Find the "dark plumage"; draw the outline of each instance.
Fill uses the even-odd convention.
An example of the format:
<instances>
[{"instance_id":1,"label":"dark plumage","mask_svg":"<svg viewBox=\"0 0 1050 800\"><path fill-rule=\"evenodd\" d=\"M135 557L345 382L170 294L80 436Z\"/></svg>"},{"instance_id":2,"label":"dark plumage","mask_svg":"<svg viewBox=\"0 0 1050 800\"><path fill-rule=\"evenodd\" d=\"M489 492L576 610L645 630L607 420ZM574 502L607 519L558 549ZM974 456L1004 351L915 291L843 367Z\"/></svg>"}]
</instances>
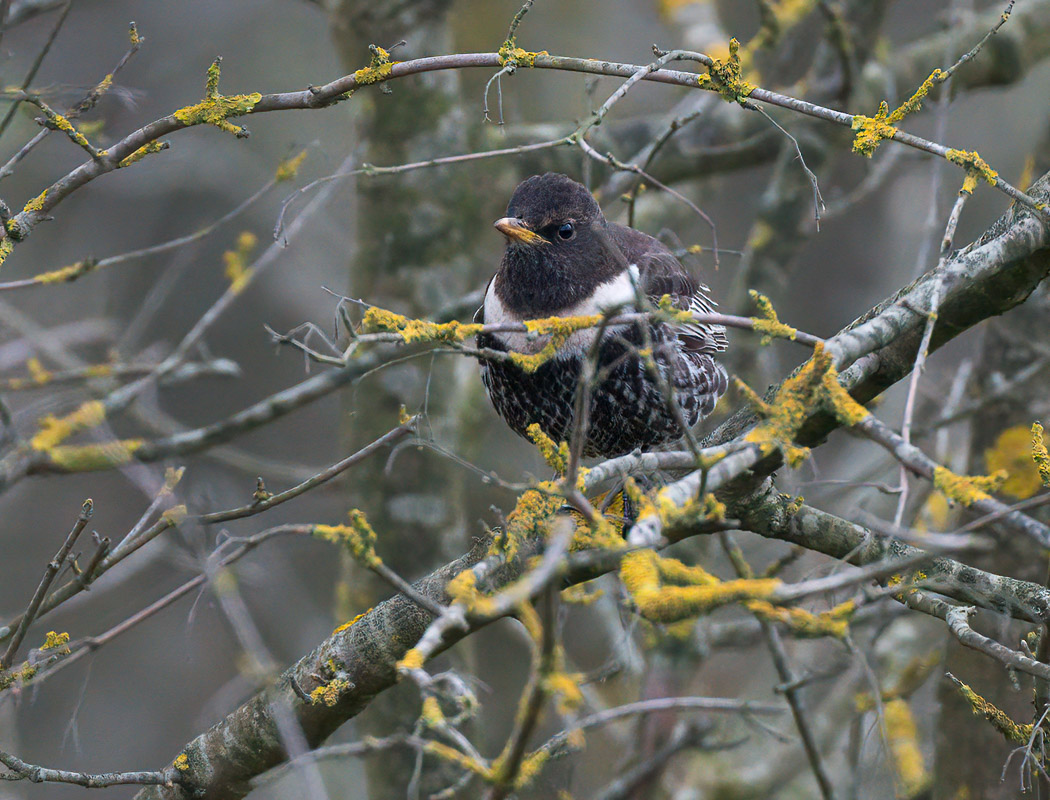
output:
<instances>
[{"instance_id":1,"label":"dark plumage","mask_svg":"<svg viewBox=\"0 0 1050 800\"><path fill-rule=\"evenodd\" d=\"M563 175L550 173L523 181L513 193L505 217L495 225L507 238L507 248L497 272L486 289L485 302L475 318L488 324L594 313L621 306L628 310L636 298L635 285L653 301L669 294L677 308L703 312L713 310L704 285L696 284L664 244L639 231L607 221L587 188ZM678 439L683 433L656 380L636 352L646 346L644 330L637 324L607 329L598 348L599 382L592 391L584 455L608 457ZM568 440L572 433L579 374L597 333L596 329L575 333L556 355L530 374L509 361L482 361L482 378L495 409L521 436L535 422L554 440ZM724 328L719 325L646 323L657 368L689 427L711 412L727 387L726 372L713 356L727 348ZM532 355L542 349L547 338L531 339L520 333L479 334L478 346Z\"/></svg>"}]
</instances>

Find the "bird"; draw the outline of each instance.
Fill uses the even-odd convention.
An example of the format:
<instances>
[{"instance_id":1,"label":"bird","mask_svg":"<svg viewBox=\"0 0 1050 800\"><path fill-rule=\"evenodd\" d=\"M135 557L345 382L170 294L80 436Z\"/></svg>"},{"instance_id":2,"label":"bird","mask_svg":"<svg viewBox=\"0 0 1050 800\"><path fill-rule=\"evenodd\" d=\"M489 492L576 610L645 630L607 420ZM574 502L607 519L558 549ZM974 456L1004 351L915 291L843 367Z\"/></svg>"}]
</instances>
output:
<instances>
[{"instance_id":1,"label":"bird","mask_svg":"<svg viewBox=\"0 0 1050 800\"><path fill-rule=\"evenodd\" d=\"M556 442L570 440L576 424L577 393L586 359L595 357L597 369L587 408L582 456L607 458L675 442L712 411L729 384L726 370L716 358L728 345L724 326L703 322L672 322L653 319L574 331L554 354L530 371L510 357L481 358L481 377L493 407L514 432L527 438L533 423ZM654 303L668 294L675 309L712 313L715 305L706 286L695 281L665 244L643 232L607 220L588 188L563 174L551 172L526 178L512 193L505 215L493 224L507 241L499 267L485 288L483 304L473 319L489 328L512 328L476 334L478 349L508 354L534 355L545 349L549 337L514 330L515 324L538 319L636 311L640 294ZM651 347L651 360L643 351Z\"/></svg>"}]
</instances>

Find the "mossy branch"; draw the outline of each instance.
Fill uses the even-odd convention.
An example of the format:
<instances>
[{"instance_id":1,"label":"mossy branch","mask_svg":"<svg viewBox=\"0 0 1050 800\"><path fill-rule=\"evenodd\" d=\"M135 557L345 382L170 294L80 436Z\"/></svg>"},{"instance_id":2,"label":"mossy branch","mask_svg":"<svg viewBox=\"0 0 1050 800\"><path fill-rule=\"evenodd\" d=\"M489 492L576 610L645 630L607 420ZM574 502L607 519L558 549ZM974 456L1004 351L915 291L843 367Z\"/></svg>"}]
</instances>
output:
<instances>
[{"instance_id":1,"label":"mossy branch","mask_svg":"<svg viewBox=\"0 0 1050 800\"><path fill-rule=\"evenodd\" d=\"M744 436L744 441L758 445L763 457L779 449L790 466L798 466L808 455L809 449L796 443L799 432L810 416L819 411L829 412L843 425L852 426L866 418L869 412L852 398L841 385L830 355L819 343L814 349L813 357L781 384L771 402L767 403L737 378L736 384L763 421Z\"/></svg>"},{"instance_id":2,"label":"mossy branch","mask_svg":"<svg viewBox=\"0 0 1050 800\"><path fill-rule=\"evenodd\" d=\"M882 101L875 116L855 115L852 122L852 127L856 134L853 144L853 151L870 158L884 139L892 139L897 133L896 123L902 121L906 116L919 110L924 100L932 88L948 78L948 73L936 68L907 100L891 112L886 101Z\"/></svg>"},{"instance_id":3,"label":"mossy branch","mask_svg":"<svg viewBox=\"0 0 1050 800\"><path fill-rule=\"evenodd\" d=\"M627 553L620 563L620 579L643 617L652 621L668 624L700 616L725 605L739 603L762 619L783 624L800 636L811 637L831 635L840 638L847 634L849 619L857 609L852 602L846 602L826 612L815 614L800 608L776 605L777 591L783 584L779 579L746 577L723 582L699 566L687 566L677 559L661 557L650 549Z\"/></svg>"},{"instance_id":4,"label":"mossy branch","mask_svg":"<svg viewBox=\"0 0 1050 800\"><path fill-rule=\"evenodd\" d=\"M232 95L221 95L218 90L221 73L221 57L217 57L208 70L204 98L198 103L175 111L172 116L185 127L206 124L216 126L222 131L232 133L240 139L249 135L246 129L229 121L232 117L243 116L250 113L262 98L262 94L257 92L248 94Z\"/></svg>"},{"instance_id":5,"label":"mossy branch","mask_svg":"<svg viewBox=\"0 0 1050 800\"><path fill-rule=\"evenodd\" d=\"M755 330L764 334L759 342L763 345L769 345L774 338L782 338L794 341L798 334L797 329L781 322L768 297L754 290L749 290L749 295L758 309L760 316L752 318Z\"/></svg>"},{"instance_id":6,"label":"mossy branch","mask_svg":"<svg viewBox=\"0 0 1050 800\"><path fill-rule=\"evenodd\" d=\"M968 704L975 715L986 720L1003 736L1006 741L1016 745L1027 746L1031 737L1033 729L1033 724L1020 724L1011 719L1007 714L973 690L967 685L948 672L946 677L951 681L964 701Z\"/></svg>"},{"instance_id":7,"label":"mossy branch","mask_svg":"<svg viewBox=\"0 0 1050 800\"><path fill-rule=\"evenodd\" d=\"M741 104L753 93L756 87L743 79L741 59L739 54L740 44L736 38L732 38L729 43L728 52L728 57L724 59L714 58L707 67L707 73L697 76L697 83L701 88L710 89L717 92L726 102Z\"/></svg>"}]
</instances>

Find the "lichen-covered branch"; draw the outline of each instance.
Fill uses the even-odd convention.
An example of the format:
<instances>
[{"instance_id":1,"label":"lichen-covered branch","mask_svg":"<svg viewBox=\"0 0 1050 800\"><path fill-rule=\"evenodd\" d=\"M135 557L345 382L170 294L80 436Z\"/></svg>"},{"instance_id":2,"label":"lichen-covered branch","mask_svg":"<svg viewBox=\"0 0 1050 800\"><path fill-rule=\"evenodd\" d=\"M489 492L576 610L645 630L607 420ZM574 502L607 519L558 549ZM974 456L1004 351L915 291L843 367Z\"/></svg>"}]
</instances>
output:
<instances>
[{"instance_id":1,"label":"lichen-covered branch","mask_svg":"<svg viewBox=\"0 0 1050 800\"><path fill-rule=\"evenodd\" d=\"M11 252L11 244L22 240L68 196L97 177L120 167L125 161L165 135L200 124L208 124L243 135L245 130L229 122L230 118L272 111L322 108L346 98L361 86L384 82L415 74L450 69L503 67L505 58L499 53L469 53L426 57L404 62L385 62L380 71L366 69L302 91L271 94L252 93L227 96L218 94L218 64L209 70L205 99L195 105L178 110L135 131L70 172L47 188L29 205L5 223L6 237L0 240L0 256L5 257ZM661 69L646 73L644 66L600 60L529 53L527 68L548 69L629 78L641 72L644 80L680 86L718 91L726 81L698 81L695 73ZM745 94L748 98L847 127L855 123L852 115L759 87L753 87ZM882 136L952 161L951 154L961 152L903 131L895 130ZM1050 215L1045 202L1040 202L998 177L988 177L994 185L1013 199L1049 219ZM703 54L692 55L708 69L719 69L719 62Z\"/></svg>"}]
</instances>

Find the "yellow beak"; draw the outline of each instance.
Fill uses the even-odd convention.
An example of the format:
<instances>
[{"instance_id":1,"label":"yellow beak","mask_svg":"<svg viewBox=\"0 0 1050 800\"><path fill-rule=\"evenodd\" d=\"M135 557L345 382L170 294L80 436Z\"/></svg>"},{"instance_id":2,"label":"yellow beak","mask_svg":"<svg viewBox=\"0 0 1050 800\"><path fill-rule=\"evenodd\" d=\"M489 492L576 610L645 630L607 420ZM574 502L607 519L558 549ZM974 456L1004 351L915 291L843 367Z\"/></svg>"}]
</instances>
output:
<instances>
[{"instance_id":1,"label":"yellow beak","mask_svg":"<svg viewBox=\"0 0 1050 800\"><path fill-rule=\"evenodd\" d=\"M520 219L506 217L498 220L494 223L494 227L509 239L532 245L549 243L545 238L524 226Z\"/></svg>"}]
</instances>

